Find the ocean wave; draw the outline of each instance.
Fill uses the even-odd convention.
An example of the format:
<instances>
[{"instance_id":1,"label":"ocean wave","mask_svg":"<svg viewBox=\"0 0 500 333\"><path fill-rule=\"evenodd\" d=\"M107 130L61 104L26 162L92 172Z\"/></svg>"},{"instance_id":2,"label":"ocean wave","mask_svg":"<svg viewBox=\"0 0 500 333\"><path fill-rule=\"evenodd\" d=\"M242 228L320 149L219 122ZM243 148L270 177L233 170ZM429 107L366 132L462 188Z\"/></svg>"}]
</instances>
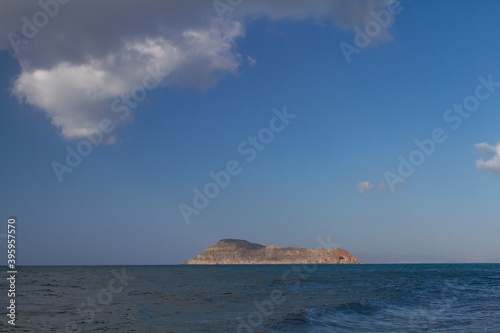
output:
<instances>
[{"instance_id":1,"label":"ocean wave","mask_svg":"<svg viewBox=\"0 0 500 333\"><path fill-rule=\"evenodd\" d=\"M438 332L461 331L472 329L471 322L480 325L486 320L491 320L491 317L479 317L477 310L474 315L457 300L444 299L406 305L392 304L373 300L366 300L316 307L304 307L283 316L273 321L268 327L270 332L305 332L314 333L337 332L418 332L425 330L430 330Z\"/></svg>"}]
</instances>

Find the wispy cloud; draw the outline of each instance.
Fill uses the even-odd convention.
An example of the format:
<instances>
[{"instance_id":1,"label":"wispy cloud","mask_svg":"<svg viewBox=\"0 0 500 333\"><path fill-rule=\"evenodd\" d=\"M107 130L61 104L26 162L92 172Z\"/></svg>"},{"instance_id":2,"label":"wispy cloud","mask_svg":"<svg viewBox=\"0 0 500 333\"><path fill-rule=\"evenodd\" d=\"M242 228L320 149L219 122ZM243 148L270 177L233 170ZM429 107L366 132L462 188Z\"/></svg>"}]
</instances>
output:
<instances>
[{"instance_id":1,"label":"wispy cloud","mask_svg":"<svg viewBox=\"0 0 500 333\"><path fill-rule=\"evenodd\" d=\"M482 154L490 159L486 159L486 160L482 158L476 161L476 165L479 170L481 170L500 175L500 142L496 146L492 146L486 143L478 143L473 146L480 151L478 153Z\"/></svg>"}]
</instances>

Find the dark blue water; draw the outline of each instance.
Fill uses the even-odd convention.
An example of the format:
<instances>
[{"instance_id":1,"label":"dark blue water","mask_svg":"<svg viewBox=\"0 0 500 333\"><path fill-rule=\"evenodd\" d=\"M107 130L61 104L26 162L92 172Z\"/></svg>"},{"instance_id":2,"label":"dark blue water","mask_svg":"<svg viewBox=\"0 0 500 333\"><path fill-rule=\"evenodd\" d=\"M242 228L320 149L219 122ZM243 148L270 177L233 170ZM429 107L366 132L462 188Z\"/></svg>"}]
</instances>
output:
<instances>
[{"instance_id":1,"label":"dark blue water","mask_svg":"<svg viewBox=\"0 0 500 333\"><path fill-rule=\"evenodd\" d=\"M500 264L452 264L448 265L338 265L220 266L168 266L28 267L19 268L17 284L17 327L9 330L5 313L0 327L0 331L25 332L422 332L500 332ZM7 304L6 283L2 281L2 307Z\"/></svg>"}]
</instances>

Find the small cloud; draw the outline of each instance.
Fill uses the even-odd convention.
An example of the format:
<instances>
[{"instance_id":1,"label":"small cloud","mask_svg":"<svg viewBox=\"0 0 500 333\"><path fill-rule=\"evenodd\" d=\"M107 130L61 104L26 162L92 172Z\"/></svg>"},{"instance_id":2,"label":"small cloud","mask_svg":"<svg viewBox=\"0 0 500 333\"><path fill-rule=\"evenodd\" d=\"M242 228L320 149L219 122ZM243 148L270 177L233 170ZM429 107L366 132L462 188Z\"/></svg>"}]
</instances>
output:
<instances>
[{"instance_id":1,"label":"small cloud","mask_svg":"<svg viewBox=\"0 0 500 333\"><path fill-rule=\"evenodd\" d=\"M359 191L363 194L364 194L374 189L375 187L375 185L370 183L371 182L366 181L362 181L358 183L357 187Z\"/></svg>"},{"instance_id":2,"label":"small cloud","mask_svg":"<svg viewBox=\"0 0 500 333\"><path fill-rule=\"evenodd\" d=\"M485 160L482 158L476 161L476 165L479 170L481 170L500 175L500 142L496 146L492 146L486 143L478 143L473 146L479 150L479 154L489 157L489 159Z\"/></svg>"},{"instance_id":3,"label":"small cloud","mask_svg":"<svg viewBox=\"0 0 500 333\"><path fill-rule=\"evenodd\" d=\"M257 60L248 55L247 54L247 59L250 65L252 66L256 64L257 62Z\"/></svg>"}]
</instances>

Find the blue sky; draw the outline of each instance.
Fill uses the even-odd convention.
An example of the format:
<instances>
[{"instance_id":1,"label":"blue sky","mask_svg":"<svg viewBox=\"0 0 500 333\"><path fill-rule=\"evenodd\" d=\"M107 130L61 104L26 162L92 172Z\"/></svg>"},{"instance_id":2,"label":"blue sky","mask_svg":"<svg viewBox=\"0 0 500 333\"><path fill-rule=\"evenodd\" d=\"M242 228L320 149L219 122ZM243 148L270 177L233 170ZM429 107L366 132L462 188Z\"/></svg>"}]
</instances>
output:
<instances>
[{"instance_id":1,"label":"blue sky","mask_svg":"<svg viewBox=\"0 0 500 333\"><path fill-rule=\"evenodd\" d=\"M481 78L500 83L499 6L496 1L401 1L387 26L347 62L339 45L346 42L355 47L356 28L364 29L375 21L370 12L388 11L388 1L294 1L287 4L247 0L219 16L210 2L140 2L128 6L95 2L58 2L57 13L15 52L7 33L22 36L23 20L43 10L35 3L2 3L0 55L1 178L0 209L4 220L13 215L17 219L18 263L28 265L109 264L175 264L190 258L222 238L238 238L266 245L318 247L317 237L329 236L364 262L439 262L500 261L499 187L500 177L500 86L480 87L480 92L487 95L456 130L442 116L456 104L473 101ZM236 161L241 171L187 222L178 208L181 203L193 207L194 191L213 181L209 173L225 170L229 161ZM399 155L408 160L417 147L414 140L428 140L438 127L448 139L435 145L435 149L410 176L390 187L384 175L388 171L398 175ZM117 128L104 136L70 173L55 175L54 161L66 166L67 147L76 151L105 118ZM285 110L291 117L250 163L237 148L252 137L269 134L270 121ZM146 94L123 120L109 105L140 88L148 69L161 73L158 87L140 90ZM88 21L88 17L97 11L104 14ZM106 15L111 9L121 15Z\"/></svg>"}]
</instances>

